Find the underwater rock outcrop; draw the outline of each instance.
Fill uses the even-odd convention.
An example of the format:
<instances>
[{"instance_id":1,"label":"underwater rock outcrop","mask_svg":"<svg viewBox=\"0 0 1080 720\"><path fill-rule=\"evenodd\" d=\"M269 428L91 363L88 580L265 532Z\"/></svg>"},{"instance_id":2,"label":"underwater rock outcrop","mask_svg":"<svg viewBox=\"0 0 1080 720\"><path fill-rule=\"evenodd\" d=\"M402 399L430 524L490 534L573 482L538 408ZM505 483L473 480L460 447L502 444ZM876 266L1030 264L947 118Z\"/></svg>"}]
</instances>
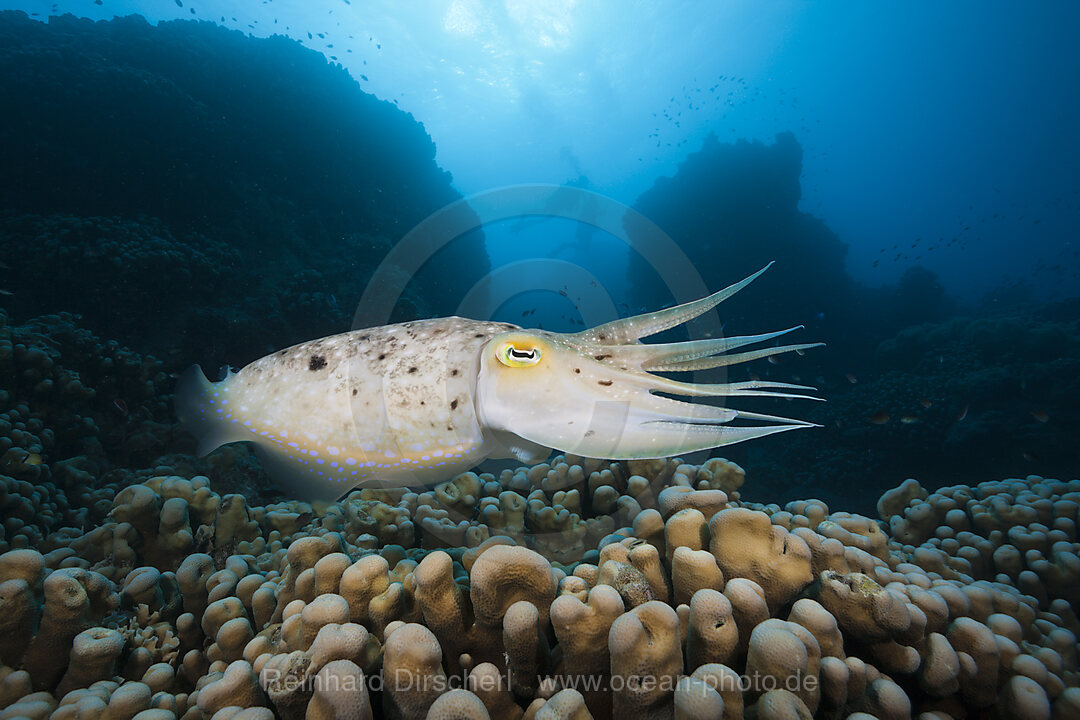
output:
<instances>
[{"instance_id":1,"label":"underwater rock outcrop","mask_svg":"<svg viewBox=\"0 0 1080 720\"><path fill-rule=\"evenodd\" d=\"M260 356L268 350L347 328L366 282L389 248L426 216L461 198L435 160L435 145L420 124L393 104L365 93L341 66L281 35L261 40L205 22L165 22L153 27L137 15L101 23L63 15L42 23L10 10L0 13L0 96L21 111L0 117L0 163L8 170L0 180L0 260L15 270L5 278L6 306L20 318L58 311L81 313L96 332L126 342L145 340L139 347L170 362L197 347L218 366ZM402 319L453 314L458 300L489 267L481 234L473 231L449 245L415 275L399 310ZM461 267L461 273L442 273L435 265Z\"/></svg>"},{"instance_id":2,"label":"underwater rock outcrop","mask_svg":"<svg viewBox=\"0 0 1080 720\"><path fill-rule=\"evenodd\" d=\"M912 474L931 486L979 482L986 477L1069 474L1080 464L1080 453L1069 439L1080 431L1077 415L1080 329L1075 301L1015 307L960 308L929 270L913 266L895 285L869 289L852 281L844 268L845 245L821 220L799 209L802 149L791 134L779 134L771 145L759 142L722 143L711 137L668 178L660 178L634 205L675 240L710 287L734 267L756 268L776 260L757 288L724 309L723 332L732 336L757 329L806 325L809 336L827 346L796 361L756 362L731 371L730 378L793 381L815 386L828 401L808 410L807 419L825 426L819 431L780 439L768 438L726 450L730 459L754 469L755 488L771 498L795 499L808 493L864 513L873 511L869 499ZM670 300L654 272L639 261L631 263L632 298L657 305ZM854 499L847 490L856 486L870 491ZM642 228L627 227L631 237L644 237ZM776 406L762 404L761 412L776 412Z\"/></svg>"},{"instance_id":3,"label":"underwater rock outcrop","mask_svg":"<svg viewBox=\"0 0 1080 720\"><path fill-rule=\"evenodd\" d=\"M843 266L845 245L818 219L799 209L801 149L792 134L780 134L772 145L755 142L720 143L712 137L686 159L672 177L659 179L634 206L677 241L709 286L720 281L714 276L742 263L751 268L776 260L756 290L725 307L723 332L734 336L754 328L806 325L811 336L827 346L793 363L759 361L731 371L730 378L792 381L815 386L828 401L807 410L806 417L824 428L784 439L768 438L726 450L730 459L754 469L754 489L771 498L795 499L808 493L865 514L872 512L870 499L908 476L917 476L929 486L978 483L989 476L1069 475L1080 462L1080 451L1069 439L1078 433L1080 329L1075 301L997 309L958 307L931 271L911 267L894 287L868 288L852 282ZM632 294L662 304L663 287L651 270L639 262L631 264ZM851 498L852 486L870 491ZM762 404L761 412L776 412L776 406Z\"/></svg>"},{"instance_id":4,"label":"underwater rock outcrop","mask_svg":"<svg viewBox=\"0 0 1080 720\"><path fill-rule=\"evenodd\" d=\"M650 220L675 241L709 287L721 287L723 277L739 268L750 271L778 261L769 272L770 291L724 318L726 325L739 333L750 328L785 327L810 323L810 316L820 313L829 318L843 313L851 298L852 283L843 264L847 246L820 219L800 210L802 149L792 133L779 133L771 145L743 140L726 144L709 134L700 149L688 155L671 177L660 178L634 202L634 209ZM630 268L631 297L634 302L657 308L672 300L669 289L658 281L655 271L633 256ZM643 238L645 230L631 223L626 229L632 240Z\"/></svg>"}]
</instances>

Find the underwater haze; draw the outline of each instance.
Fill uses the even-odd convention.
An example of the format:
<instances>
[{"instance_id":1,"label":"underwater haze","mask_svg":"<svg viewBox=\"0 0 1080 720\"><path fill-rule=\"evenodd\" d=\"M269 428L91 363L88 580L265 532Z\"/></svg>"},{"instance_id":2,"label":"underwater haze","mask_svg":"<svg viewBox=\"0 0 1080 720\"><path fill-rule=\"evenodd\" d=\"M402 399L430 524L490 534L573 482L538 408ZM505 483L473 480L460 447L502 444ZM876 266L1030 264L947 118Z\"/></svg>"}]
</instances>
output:
<instances>
[{"instance_id":1,"label":"underwater haze","mask_svg":"<svg viewBox=\"0 0 1080 720\"><path fill-rule=\"evenodd\" d=\"M292 0L0 1L0 525L0 719L265 720L392 718L986 717L1065 718L1080 715L1080 444L1080 49L1080 6L1070 2L619 2L615 0Z\"/></svg>"}]
</instances>

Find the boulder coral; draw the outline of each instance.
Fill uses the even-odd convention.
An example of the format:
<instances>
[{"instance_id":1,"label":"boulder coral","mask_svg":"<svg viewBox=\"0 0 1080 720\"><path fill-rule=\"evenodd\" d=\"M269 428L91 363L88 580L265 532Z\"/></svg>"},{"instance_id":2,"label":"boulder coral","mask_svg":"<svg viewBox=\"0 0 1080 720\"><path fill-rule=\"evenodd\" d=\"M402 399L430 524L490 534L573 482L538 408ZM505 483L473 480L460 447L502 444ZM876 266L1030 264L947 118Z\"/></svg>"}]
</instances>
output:
<instances>
[{"instance_id":1,"label":"boulder coral","mask_svg":"<svg viewBox=\"0 0 1080 720\"><path fill-rule=\"evenodd\" d=\"M734 472L718 458L696 467L677 460L612 463L560 455L549 463L492 474L465 474L422 494L403 489L363 489L322 508L291 500L260 505L239 494L219 494L206 477L160 473L118 491L93 527L50 529L33 548L11 548L0 556L0 712L4 717L169 720L480 717L498 718L847 717L967 717L967 711L1037 718L1074 716L1080 694L1077 640L1080 624L1072 608L1080 484L1034 477L923 492L912 481L881 499L882 521L832 511L817 499L780 506L756 505L714 485ZM529 503L571 513L562 526L530 515ZM446 532L424 519L443 513L466 532Z\"/></svg>"}]
</instances>

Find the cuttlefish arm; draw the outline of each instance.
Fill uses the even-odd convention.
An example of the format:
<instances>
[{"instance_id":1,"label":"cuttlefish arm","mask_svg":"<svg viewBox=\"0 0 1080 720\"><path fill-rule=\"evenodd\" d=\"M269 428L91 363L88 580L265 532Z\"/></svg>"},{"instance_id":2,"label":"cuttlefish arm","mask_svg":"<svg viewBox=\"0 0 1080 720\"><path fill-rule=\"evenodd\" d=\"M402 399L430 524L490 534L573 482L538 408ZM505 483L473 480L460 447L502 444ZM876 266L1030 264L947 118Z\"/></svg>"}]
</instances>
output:
<instances>
[{"instance_id":1,"label":"cuttlefish arm","mask_svg":"<svg viewBox=\"0 0 1080 720\"><path fill-rule=\"evenodd\" d=\"M765 268L743 281L709 297L671 309L608 323L583 333L568 335L539 331L514 330L492 338L483 351L477 389L478 418L483 426L513 433L537 444L589 457L628 459L663 457L721 446L815 424L794 419L677 400L663 395L698 397L764 397L818 399L798 391L814 391L813 387L777 382L691 383L660 376L656 372L687 371L734 364L786 352L803 351L819 344L786 345L723 356L719 353L776 338L794 329L752 336L649 345L638 342L640 338L678 326L715 307L764 272Z\"/></svg>"},{"instance_id":2,"label":"cuttlefish arm","mask_svg":"<svg viewBox=\"0 0 1080 720\"><path fill-rule=\"evenodd\" d=\"M756 335L661 344L638 344L622 346L601 346L600 354L605 354L617 362L629 364L654 372L677 372L701 370L736 364L792 351L800 352L823 345L819 343L798 344L770 347L732 355L719 355L730 350L773 339L802 328L798 326L786 330Z\"/></svg>"},{"instance_id":3,"label":"cuttlefish arm","mask_svg":"<svg viewBox=\"0 0 1080 720\"><path fill-rule=\"evenodd\" d=\"M667 309L612 321L569 336L579 343L603 345L626 345L684 324L706 313L747 286L766 271L774 263L770 262L763 268L743 280L704 298Z\"/></svg>"}]
</instances>

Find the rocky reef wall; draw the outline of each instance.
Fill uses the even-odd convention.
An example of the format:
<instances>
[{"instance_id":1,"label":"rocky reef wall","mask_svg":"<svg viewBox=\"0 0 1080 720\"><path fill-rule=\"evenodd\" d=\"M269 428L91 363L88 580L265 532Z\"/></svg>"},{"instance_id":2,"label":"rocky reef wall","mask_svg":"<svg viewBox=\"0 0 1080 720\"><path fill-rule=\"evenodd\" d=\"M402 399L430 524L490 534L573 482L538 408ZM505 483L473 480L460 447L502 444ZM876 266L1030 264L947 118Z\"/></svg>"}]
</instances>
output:
<instances>
[{"instance_id":1,"label":"rocky reef wall","mask_svg":"<svg viewBox=\"0 0 1080 720\"><path fill-rule=\"evenodd\" d=\"M12 269L3 279L8 308L21 318L62 310L82 314L92 329L172 361L238 365L291 343L348 329L363 288L388 249L422 219L461 198L435 160L435 146L420 123L394 105L366 93L342 67L282 36L258 39L205 22L166 22L153 27L137 16L97 23L64 15L39 23L18 12L0 12L0 93L13 111L0 116L0 259ZM482 234L473 231L446 247L414 278L399 309L399 318L452 314L454 307L439 305L442 298L458 299L488 268Z\"/></svg>"}]
</instances>

